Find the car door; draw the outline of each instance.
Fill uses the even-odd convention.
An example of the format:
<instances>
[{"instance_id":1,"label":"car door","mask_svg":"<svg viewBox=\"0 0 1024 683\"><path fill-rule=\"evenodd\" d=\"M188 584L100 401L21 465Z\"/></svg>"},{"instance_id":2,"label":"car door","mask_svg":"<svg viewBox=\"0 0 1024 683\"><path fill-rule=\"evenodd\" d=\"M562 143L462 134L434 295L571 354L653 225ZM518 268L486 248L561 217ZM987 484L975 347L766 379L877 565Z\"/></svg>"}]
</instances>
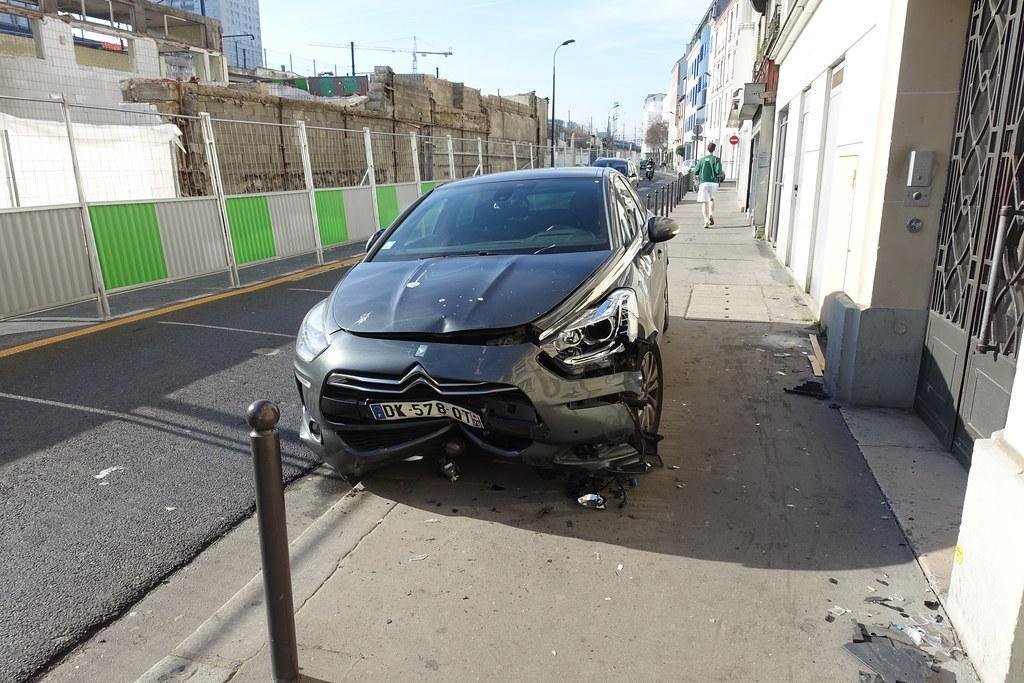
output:
<instances>
[{"instance_id":1,"label":"car door","mask_svg":"<svg viewBox=\"0 0 1024 683\"><path fill-rule=\"evenodd\" d=\"M637 273L637 292L644 302L640 304L648 309L655 325L658 329L665 315L666 267L664 263L664 246L655 244L653 249L642 249L634 260L634 266ZM648 243L646 224L648 212L642 207L636 194L628 184L616 177L615 182L615 198L623 242L628 246L638 239Z\"/></svg>"}]
</instances>

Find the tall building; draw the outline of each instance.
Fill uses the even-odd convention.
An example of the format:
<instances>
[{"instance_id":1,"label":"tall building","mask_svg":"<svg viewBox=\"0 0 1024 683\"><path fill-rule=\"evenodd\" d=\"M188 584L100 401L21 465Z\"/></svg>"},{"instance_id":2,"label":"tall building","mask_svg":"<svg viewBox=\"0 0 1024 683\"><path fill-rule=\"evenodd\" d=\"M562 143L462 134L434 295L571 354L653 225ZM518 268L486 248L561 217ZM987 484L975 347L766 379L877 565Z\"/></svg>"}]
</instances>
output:
<instances>
[{"instance_id":1,"label":"tall building","mask_svg":"<svg viewBox=\"0 0 1024 683\"><path fill-rule=\"evenodd\" d=\"M641 122L642 128L640 132L641 152L646 155L656 152L655 148L647 144L646 139L646 134L649 128L654 124L663 121L663 102L666 96L663 92L662 93L650 94L645 98L642 111Z\"/></svg>"},{"instance_id":2,"label":"tall building","mask_svg":"<svg viewBox=\"0 0 1024 683\"><path fill-rule=\"evenodd\" d=\"M707 116L707 105L710 76L709 69L712 40L711 24L713 16L714 3L700 21L691 41L686 57L687 63L686 78L687 86L683 140L686 148L685 159L696 159L704 154L703 145L698 143L706 140L704 129Z\"/></svg>"},{"instance_id":3,"label":"tall building","mask_svg":"<svg viewBox=\"0 0 1024 683\"><path fill-rule=\"evenodd\" d=\"M711 80L708 96L709 103L705 134L707 142L715 142L718 146L717 154L721 157L726 180L738 180L737 192L741 207L745 207L746 182L750 156L749 151L750 135L749 124L741 127L739 110L745 82L749 81L755 58L755 11L747 0L717 0L712 28Z\"/></svg>"},{"instance_id":4,"label":"tall building","mask_svg":"<svg viewBox=\"0 0 1024 683\"><path fill-rule=\"evenodd\" d=\"M251 68L264 65L259 4L259 0L164 0L160 4L215 18L221 21L224 37L224 52L231 66L243 68Z\"/></svg>"}]
</instances>

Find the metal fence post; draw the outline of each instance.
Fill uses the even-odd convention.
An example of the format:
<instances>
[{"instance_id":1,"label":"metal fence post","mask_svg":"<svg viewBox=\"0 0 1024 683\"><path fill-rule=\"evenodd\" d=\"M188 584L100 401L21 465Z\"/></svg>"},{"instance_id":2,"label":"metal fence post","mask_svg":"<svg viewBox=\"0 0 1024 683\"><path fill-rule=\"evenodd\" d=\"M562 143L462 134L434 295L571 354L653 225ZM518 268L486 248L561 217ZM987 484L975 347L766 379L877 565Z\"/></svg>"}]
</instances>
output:
<instances>
[{"instance_id":1,"label":"metal fence post","mask_svg":"<svg viewBox=\"0 0 1024 683\"><path fill-rule=\"evenodd\" d=\"M252 429L250 436L251 451L253 457L257 514L268 626L269 645L274 681L297 681L299 676L292 587L287 532L279 432L275 429L281 415L278 406L271 401L260 400L252 403L247 409L247 420Z\"/></svg>"},{"instance_id":2,"label":"metal fence post","mask_svg":"<svg viewBox=\"0 0 1024 683\"><path fill-rule=\"evenodd\" d=\"M452 135L447 135L447 150L450 175L451 181L456 179L455 171L454 154Z\"/></svg>"},{"instance_id":3,"label":"metal fence post","mask_svg":"<svg viewBox=\"0 0 1024 683\"><path fill-rule=\"evenodd\" d=\"M378 200L376 190L376 182L371 133L369 127L363 127L364 141L367 169L367 174L371 191L371 197L374 216L374 224L376 229L380 229L380 222Z\"/></svg>"},{"instance_id":4,"label":"metal fence post","mask_svg":"<svg viewBox=\"0 0 1024 683\"><path fill-rule=\"evenodd\" d=\"M0 145L3 151L3 162L7 172L7 183L12 205L15 208L20 207L20 199L16 176L14 168L9 135L8 130L0 130Z\"/></svg>"},{"instance_id":5,"label":"metal fence post","mask_svg":"<svg viewBox=\"0 0 1024 683\"><path fill-rule=\"evenodd\" d=\"M484 175L483 153L482 144L482 139L479 137L477 137L478 157L478 165L476 170L473 175Z\"/></svg>"},{"instance_id":6,"label":"metal fence post","mask_svg":"<svg viewBox=\"0 0 1024 683\"><path fill-rule=\"evenodd\" d=\"M514 140L511 144L512 148L512 154L513 160L514 170L519 170L518 166L517 157L516 143Z\"/></svg>"},{"instance_id":7,"label":"metal fence post","mask_svg":"<svg viewBox=\"0 0 1024 683\"><path fill-rule=\"evenodd\" d=\"M410 132L410 139L414 180L416 184L417 195L421 195L421 173L419 163L418 142L416 132Z\"/></svg>"},{"instance_id":8,"label":"metal fence post","mask_svg":"<svg viewBox=\"0 0 1024 683\"><path fill-rule=\"evenodd\" d=\"M317 263L322 265L324 263L322 242L320 233L318 215L315 198L315 189L312 172L305 121L300 120L296 121L305 182L307 190L317 259Z\"/></svg>"},{"instance_id":9,"label":"metal fence post","mask_svg":"<svg viewBox=\"0 0 1024 683\"><path fill-rule=\"evenodd\" d=\"M69 108L66 99L62 94L60 100L62 115L66 129L79 206L81 213L87 257L94 286L97 296L97 310L100 317L105 320L111 317L109 302L98 255L97 247L79 163L74 137Z\"/></svg>"},{"instance_id":10,"label":"metal fence post","mask_svg":"<svg viewBox=\"0 0 1024 683\"><path fill-rule=\"evenodd\" d=\"M230 230L230 224L227 212L225 195L211 118L208 112L200 112L201 130L203 134L205 157L211 180L211 184L218 204L226 261L229 268L231 283L232 287L237 288L241 285L233 248L233 241Z\"/></svg>"}]
</instances>

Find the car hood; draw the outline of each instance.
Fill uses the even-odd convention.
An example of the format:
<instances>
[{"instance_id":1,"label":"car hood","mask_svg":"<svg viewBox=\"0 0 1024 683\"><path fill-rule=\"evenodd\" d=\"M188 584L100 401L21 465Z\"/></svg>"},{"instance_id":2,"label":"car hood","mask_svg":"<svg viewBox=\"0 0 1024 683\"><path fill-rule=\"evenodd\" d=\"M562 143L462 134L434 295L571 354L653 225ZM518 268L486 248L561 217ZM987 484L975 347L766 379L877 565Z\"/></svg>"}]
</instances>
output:
<instances>
[{"instance_id":1,"label":"car hood","mask_svg":"<svg viewBox=\"0 0 1024 683\"><path fill-rule=\"evenodd\" d=\"M466 256L404 261L363 262L350 270L332 293L329 306L335 327L360 334L427 333L433 334L517 327L531 322L554 308L575 290L612 254L608 250L557 254L489 256Z\"/></svg>"}]
</instances>

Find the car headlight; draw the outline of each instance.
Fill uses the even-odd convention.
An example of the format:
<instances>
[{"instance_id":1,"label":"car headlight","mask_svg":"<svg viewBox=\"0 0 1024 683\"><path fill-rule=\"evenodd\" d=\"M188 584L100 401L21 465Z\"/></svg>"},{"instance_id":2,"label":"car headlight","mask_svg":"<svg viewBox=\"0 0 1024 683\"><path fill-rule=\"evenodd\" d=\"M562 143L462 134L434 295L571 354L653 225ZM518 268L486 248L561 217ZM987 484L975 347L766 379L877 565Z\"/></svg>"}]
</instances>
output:
<instances>
[{"instance_id":1,"label":"car headlight","mask_svg":"<svg viewBox=\"0 0 1024 683\"><path fill-rule=\"evenodd\" d=\"M307 314L300 327L296 342L296 355L305 362L310 362L328 348L329 342L326 327L327 299L315 305Z\"/></svg>"},{"instance_id":2,"label":"car headlight","mask_svg":"<svg viewBox=\"0 0 1024 683\"><path fill-rule=\"evenodd\" d=\"M636 340L638 332L638 311L636 295L631 289L616 289L595 308L587 310L562 327L543 347L547 354L567 366L574 367L600 361L624 350L625 344Z\"/></svg>"}]
</instances>

